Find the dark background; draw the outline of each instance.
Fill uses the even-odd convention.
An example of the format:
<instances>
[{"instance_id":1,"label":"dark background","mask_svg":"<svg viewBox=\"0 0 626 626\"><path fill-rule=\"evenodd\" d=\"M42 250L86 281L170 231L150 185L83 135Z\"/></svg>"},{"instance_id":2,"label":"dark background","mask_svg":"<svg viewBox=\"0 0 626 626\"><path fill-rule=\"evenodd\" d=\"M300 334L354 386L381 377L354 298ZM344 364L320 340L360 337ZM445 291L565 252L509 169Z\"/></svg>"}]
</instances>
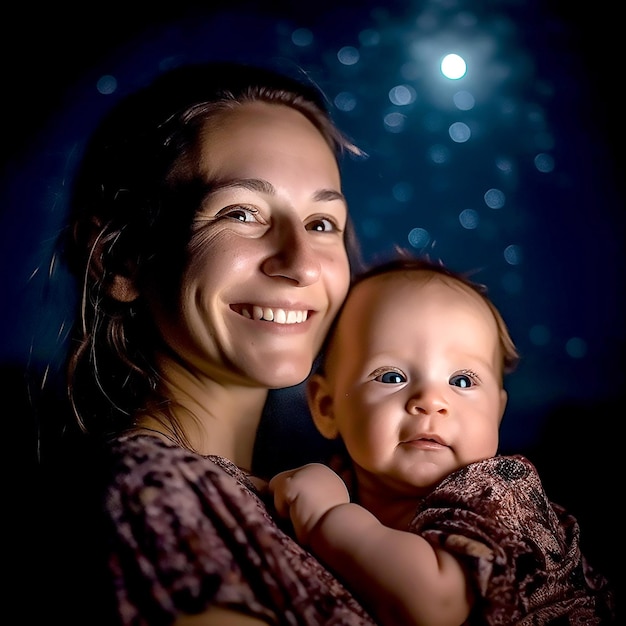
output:
<instances>
[{"instance_id":1,"label":"dark background","mask_svg":"<svg viewBox=\"0 0 626 626\"><path fill-rule=\"evenodd\" d=\"M617 508L624 488L617 427L624 410L620 404L625 379L625 212L620 148L624 138L618 64L618 20L590 5L569 2L511 1L472 2L364 1L250 3L235 1L206 3L178 2L166 7L134 8L131 3L86 4L77 7L16 5L2 23L2 157L0 175L0 359L5 397L27 408L6 414L16 424L9 460L24 476L37 464L41 423L35 407L40 382L48 364L58 365L63 355L62 333L74 296L61 277L46 280L52 246L62 222L72 177L85 140L101 116L113 103L171 65L217 57L257 62L266 59L304 68L328 95L336 122L369 154L368 160L344 164L344 186L367 259L372 259L396 246L416 246L459 270L474 270L502 311L523 357L519 369L507 381L510 399L502 430L502 451L525 453L538 465L552 499L567 506L580 519L584 550L622 587ZM270 471L301 461L321 443L305 417L288 425L276 422L271 406L259 440L274 450L258 463ZM447 51L462 53L468 61L468 75L455 83L437 74L438 59ZM415 100L407 105L393 105L387 93L400 84L414 90ZM464 143L453 142L447 129L456 122L467 124L472 136ZM454 106L454 94L461 89L473 94L475 106L465 111ZM504 206L491 209L483 199L490 188L503 192ZM355 65L341 64L337 53L349 45L359 54ZM301 398L298 389L275 396L276 404ZM476 228L463 228L459 215L474 217ZM428 233L422 242L408 237L415 228ZM401 118L401 127L388 126L385 115ZM542 172L535 163L549 163Z\"/></svg>"}]
</instances>

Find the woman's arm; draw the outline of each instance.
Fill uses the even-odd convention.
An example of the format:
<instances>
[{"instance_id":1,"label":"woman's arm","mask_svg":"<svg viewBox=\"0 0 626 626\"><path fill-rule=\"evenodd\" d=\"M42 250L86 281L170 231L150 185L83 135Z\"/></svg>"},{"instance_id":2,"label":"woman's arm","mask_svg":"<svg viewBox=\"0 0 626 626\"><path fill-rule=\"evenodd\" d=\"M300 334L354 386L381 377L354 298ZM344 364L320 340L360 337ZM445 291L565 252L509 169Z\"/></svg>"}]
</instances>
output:
<instances>
[{"instance_id":1,"label":"woman's arm","mask_svg":"<svg viewBox=\"0 0 626 626\"><path fill-rule=\"evenodd\" d=\"M468 617L471 606L471 595L464 571L459 561L449 553L435 548L420 536L386 527L364 508L350 501L344 482L326 466L319 464L310 464L296 470L280 473L270 483L278 512L291 518L298 539L352 588L383 625L390 626L417 624L460 625Z\"/></svg>"}]
</instances>

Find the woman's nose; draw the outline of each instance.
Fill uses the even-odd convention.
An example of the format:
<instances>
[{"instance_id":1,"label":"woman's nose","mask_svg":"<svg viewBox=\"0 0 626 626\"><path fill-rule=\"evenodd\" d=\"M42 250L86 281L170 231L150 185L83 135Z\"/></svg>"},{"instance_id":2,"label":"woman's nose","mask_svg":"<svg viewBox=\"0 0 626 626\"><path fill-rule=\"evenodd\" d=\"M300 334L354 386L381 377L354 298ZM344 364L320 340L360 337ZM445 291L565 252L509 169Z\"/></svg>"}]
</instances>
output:
<instances>
[{"instance_id":1,"label":"woman's nose","mask_svg":"<svg viewBox=\"0 0 626 626\"><path fill-rule=\"evenodd\" d=\"M319 279L321 271L321 265L318 253L311 244L311 234L302 223L282 223L277 224L269 240L272 246L272 250L262 264L262 271L267 275L273 277L283 277L293 281L299 286L304 286L314 283Z\"/></svg>"}]
</instances>

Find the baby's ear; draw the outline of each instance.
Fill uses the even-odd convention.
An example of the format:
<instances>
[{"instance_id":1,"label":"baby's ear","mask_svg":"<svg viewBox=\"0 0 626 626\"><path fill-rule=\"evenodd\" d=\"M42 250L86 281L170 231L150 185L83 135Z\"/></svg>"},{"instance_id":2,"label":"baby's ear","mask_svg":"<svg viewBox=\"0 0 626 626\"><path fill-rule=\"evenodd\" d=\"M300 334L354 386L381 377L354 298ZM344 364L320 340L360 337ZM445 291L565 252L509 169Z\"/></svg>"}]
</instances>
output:
<instances>
[{"instance_id":1,"label":"baby's ear","mask_svg":"<svg viewBox=\"0 0 626 626\"><path fill-rule=\"evenodd\" d=\"M326 378L320 374L313 374L309 379L306 389L308 405L314 422L321 435L327 439L336 439L339 435L334 416L332 395Z\"/></svg>"},{"instance_id":2,"label":"baby's ear","mask_svg":"<svg viewBox=\"0 0 626 626\"><path fill-rule=\"evenodd\" d=\"M115 242L112 233L106 232L98 218L92 218L90 226L90 234L89 239L91 254L89 269L90 274L93 279L101 282L108 296L120 302L128 303L137 299L139 295L135 280L136 272L136 264L128 260L116 259L114 248Z\"/></svg>"},{"instance_id":3,"label":"baby's ear","mask_svg":"<svg viewBox=\"0 0 626 626\"><path fill-rule=\"evenodd\" d=\"M506 391L503 389L501 389L500 394L500 418L499 422L501 422L506 408L508 399L508 395Z\"/></svg>"}]
</instances>

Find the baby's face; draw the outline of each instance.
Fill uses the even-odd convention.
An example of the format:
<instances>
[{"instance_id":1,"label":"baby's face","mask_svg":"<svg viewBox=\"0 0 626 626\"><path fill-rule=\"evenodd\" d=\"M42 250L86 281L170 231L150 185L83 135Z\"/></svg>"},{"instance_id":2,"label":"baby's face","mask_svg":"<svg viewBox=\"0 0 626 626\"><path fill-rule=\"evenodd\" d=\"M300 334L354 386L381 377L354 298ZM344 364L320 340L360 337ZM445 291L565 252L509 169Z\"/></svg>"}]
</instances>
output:
<instances>
[{"instance_id":1,"label":"baby's face","mask_svg":"<svg viewBox=\"0 0 626 626\"><path fill-rule=\"evenodd\" d=\"M506 394L501 385L501 358L496 321L481 297L453 279L413 272L389 274L372 278L356 286L342 312L335 343L327 361L327 383L331 390L333 418L361 477L382 481L383 488L405 489L412 493L427 492L451 472L472 462L493 456L497 452L499 424L506 404Z\"/></svg>"}]
</instances>

